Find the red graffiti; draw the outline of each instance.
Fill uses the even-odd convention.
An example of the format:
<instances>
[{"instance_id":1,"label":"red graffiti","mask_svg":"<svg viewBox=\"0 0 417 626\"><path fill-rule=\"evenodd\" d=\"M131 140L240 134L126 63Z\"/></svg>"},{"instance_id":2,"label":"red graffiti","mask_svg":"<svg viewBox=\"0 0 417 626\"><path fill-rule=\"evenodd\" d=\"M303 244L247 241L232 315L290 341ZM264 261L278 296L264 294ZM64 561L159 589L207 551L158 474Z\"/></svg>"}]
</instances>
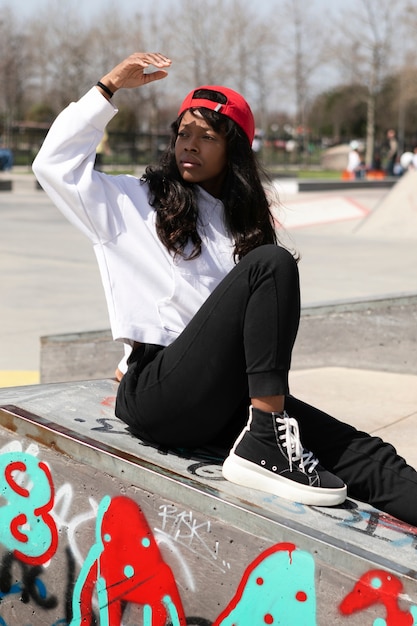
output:
<instances>
[{"instance_id":1,"label":"red graffiti","mask_svg":"<svg viewBox=\"0 0 417 626\"><path fill-rule=\"evenodd\" d=\"M411 613L400 608L398 603L399 597L403 590L402 582L387 571L377 570L371 570L364 574L355 585L353 589L344 599L339 607L342 614L347 615L360 611L378 603L383 604L386 609L386 626L413 626L414 619Z\"/></svg>"},{"instance_id":2,"label":"red graffiti","mask_svg":"<svg viewBox=\"0 0 417 626\"><path fill-rule=\"evenodd\" d=\"M401 533L405 533L416 536L416 527L409 524L391 516L382 512L378 512L378 524L380 527L390 529Z\"/></svg>"},{"instance_id":3,"label":"red graffiti","mask_svg":"<svg viewBox=\"0 0 417 626\"><path fill-rule=\"evenodd\" d=\"M17 539L20 543L28 543L28 538L27 534L23 533L21 529L27 522L27 516L23 513L16 516L10 523L10 531L13 537Z\"/></svg>"},{"instance_id":4,"label":"red graffiti","mask_svg":"<svg viewBox=\"0 0 417 626\"><path fill-rule=\"evenodd\" d=\"M18 472L26 472L26 464L21 461L16 461L10 463L5 469L5 480L15 493L22 497L29 497L30 493L29 490L23 487L17 483L14 477L13 473L17 471Z\"/></svg>"},{"instance_id":5,"label":"red graffiti","mask_svg":"<svg viewBox=\"0 0 417 626\"><path fill-rule=\"evenodd\" d=\"M108 396L101 401L101 405L103 406L110 407L114 407L115 401L115 396Z\"/></svg>"},{"instance_id":6,"label":"red graffiti","mask_svg":"<svg viewBox=\"0 0 417 626\"><path fill-rule=\"evenodd\" d=\"M167 619L175 615L178 624L185 626L186 620L179 593L171 569L164 561L145 517L139 506L132 500L124 496L119 496L109 500L98 523L98 541L90 552L88 559L89 569L86 574L74 606L74 615L80 609L80 615L71 624L90 624L93 591L96 586L100 608L100 622L115 626L121 624L123 608L126 603L133 603L151 608L152 626L165 626Z\"/></svg>"}]
</instances>

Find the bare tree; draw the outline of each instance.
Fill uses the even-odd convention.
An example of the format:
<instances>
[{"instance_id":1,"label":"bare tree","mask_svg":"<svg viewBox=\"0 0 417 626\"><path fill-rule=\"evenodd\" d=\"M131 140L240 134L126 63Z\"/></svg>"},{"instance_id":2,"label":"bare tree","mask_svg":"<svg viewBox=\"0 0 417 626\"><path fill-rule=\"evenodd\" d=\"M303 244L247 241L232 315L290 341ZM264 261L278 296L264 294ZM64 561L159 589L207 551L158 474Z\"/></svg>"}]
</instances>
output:
<instances>
[{"instance_id":1,"label":"bare tree","mask_svg":"<svg viewBox=\"0 0 417 626\"><path fill-rule=\"evenodd\" d=\"M405 136L407 125L407 112L411 118L409 108L415 110L415 102L417 98L417 84L416 80L417 66L417 52L415 48L415 42L417 34L417 6L414 0L407 0L405 10L400 17L403 27L404 36L400 38L399 44L404 62L399 72L398 115L398 126L400 142ZM417 130L414 126L414 134L416 134Z\"/></svg>"},{"instance_id":2,"label":"bare tree","mask_svg":"<svg viewBox=\"0 0 417 626\"><path fill-rule=\"evenodd\" d=\"M128 14L122 13L117 6L117 2L113 1L105 6L100 12L100 20L92 19L89 34L89 55L92 60L91 68L95 73L91 80L99 78L128 55L134 52L147 49L144 39L144 18L140 12L135 10Z\"/></svg>"},{"instance_id":3,"label":"bare tree","mask_svg":"<svg viewBox=\"0 0 417 626\"><path fill-rule=\"evenodd\" d=\"M11 124L22 115L22 109L28 69L26 61L26 53L25 38L22 31L19 31L15 17L11 9L5 8L0 19L0 83L2 86L0 94L0 113L3 118L4 132L3 140L7 143L9 139L8 135L10 131Z\"/></svg>"},{"instance_id":4,"label":"bare tree","mask_svg":"<svg viewBox=\"0 0 417 626\"><path fill-rule=\"evenodd\" d=\"M204 84L221 84L230 73L232 66L229 59L229 55L225 54L229 46L224 25L224 21L228 11L226 0L208 0L204 3L191 0L180 0L172 17L172 21L176 26L172 33L171 54L178 59L181 71L182 81L188 83L187 88Z\"/></svg>"},{"instance_id":5,"label":"bare tree","mask_svg":"<svg viewBox=\"0 0 417 626\"><path fill-rule=\"evenodd\" d=\"M248 98L257 114L258 126L265 130L268 108L274 105L276 101L276 91L271 83L270 76L275 73L278 62L278 56L277 52L280 47L274 29L270 27L269 16L259 12L255 6L249 4L243 0L232 0L229 7L229 14L234 16L225 26L226 39L229 43L227 53L232 66L228 80L233 82L234 87Z\"/></svg>"},{"instance_id":6,"label":"bare tree","mask_svg":"<svg viewBox=\"0 0 417 626\"><path fill-rule=\"evenodd\" d=\"M373 161L375 138L375 120L377 100L384 79L394 67L398 59L399 48L395 39L399 31L401 10L403 4L400 0L394 3L389 0L358 0L357 10L346 9L338 20L334 22L334 33L336 40L333 46L333 53L345 75L349 77L350 82L354 75L356 83L366 87L367 122L366 137L366 163L369 167Z\"/></svg>"},{"instance_id":7,"label":"bare tree","mask_svg":"<svg viewBox=\"0 0 417 626\"><path fill-rule=\"evenodd\" d=\"M280 45L280 62L276 69L277 81L283 81L286 89L286 98L287 108L292 108L294 116L294 126L302 135L303 144L307 142L307 122L306 118L308 101L313 97L315 74L324 73L324 66L326 61L325 46L325 40L322 35L323 29L323 15L320 23L314 2L307 3L303 0L284 0L277 9L276 18L277 27L275 28L276 38Z\"/></svg>"},{"instance_id":8,"label":"bare tree","mask_svg":"<svg viewBox=\"0 0 417 626\"><path fill-rule=\"evenodd\" d=\"M33 81L41 91L41 97L47 97L55 109L59 110L82 95L89 83L88 75L91 62L88 52L88 27L78 14L74 12L68 12L62 4L57 4L50 0L43 11L39 11L31 23L31 38L33 61Z\"/></svg>"},{"instance_id":9,"label":"bare tree","mask_svg":"<svg viewBox=\"0 0 417 626\"><path fill-rule=\"evenodd\" d=\"M174 59L172 74L176 78L175 82L182 94L192 88L204 84L224 84L242 93L259 113L258 117L261 126L265 118L266 106L274 101L268 96L268 88L271 84L269 77L274 66L272 62L276 39L268 23L268 17L256 10L256 7L242 0L206 0L203 4L192 0L181 0L175 8L172 18L175 28L171 33L170 48L168 52Z\"/></svg>"}]
</instances>

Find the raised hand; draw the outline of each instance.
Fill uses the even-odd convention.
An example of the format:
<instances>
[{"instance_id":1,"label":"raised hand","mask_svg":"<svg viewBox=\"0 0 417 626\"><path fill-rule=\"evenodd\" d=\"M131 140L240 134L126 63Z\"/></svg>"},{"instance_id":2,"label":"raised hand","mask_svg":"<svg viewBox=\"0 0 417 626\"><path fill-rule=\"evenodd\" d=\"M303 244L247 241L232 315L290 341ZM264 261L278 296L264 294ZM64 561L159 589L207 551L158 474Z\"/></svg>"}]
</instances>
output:
<instances>
[{"instance_id":1,"label":"raised hand","mask_svg":"<svg viewBox=\"0 0 417 626\"><path fill-rule=\"evenodd\" d=\"M144 53L138 52L131 55L117 65L99 81L109 89L113 93L122 88L135 88L166 77L169 74L165 68L169 68L172 62L169 58L159 53ZM105 97L109 97L107 91L98 87ZM156 68L156 70L151 72L148 70Z\"/></svg>"}]
</instances>

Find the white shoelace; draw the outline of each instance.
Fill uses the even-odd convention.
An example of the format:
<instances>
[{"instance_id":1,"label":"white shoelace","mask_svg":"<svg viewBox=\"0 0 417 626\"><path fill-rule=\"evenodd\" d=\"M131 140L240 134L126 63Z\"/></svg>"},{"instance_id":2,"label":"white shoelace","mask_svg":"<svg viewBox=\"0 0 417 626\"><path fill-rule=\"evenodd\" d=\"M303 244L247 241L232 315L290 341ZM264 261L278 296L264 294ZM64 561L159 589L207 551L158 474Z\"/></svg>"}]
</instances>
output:
<instances>
[{"instance_id":1,"label":"white shoelace","mask_svg":"<svg viewBox=\"0 0 417 626\"><path fill-rule=\"evenodd\" d=\"M278 425L279 437L287 451L290 467L290 471L292 471L293 462L299 462L298 465L302 471L311 473L319 463L319 461L312 452L304 449L301 443L299 433L299 428L297 420L288 416L289 415L285 412L275 419Z\"/></svg>"}]
</instances>

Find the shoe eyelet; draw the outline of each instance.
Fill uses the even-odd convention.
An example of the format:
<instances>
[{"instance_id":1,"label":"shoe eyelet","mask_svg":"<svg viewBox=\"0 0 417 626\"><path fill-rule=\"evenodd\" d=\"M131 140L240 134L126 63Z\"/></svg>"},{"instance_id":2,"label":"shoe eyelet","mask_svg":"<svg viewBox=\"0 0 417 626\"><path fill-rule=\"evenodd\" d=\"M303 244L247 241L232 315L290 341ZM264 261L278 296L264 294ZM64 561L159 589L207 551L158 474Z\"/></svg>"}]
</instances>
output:
<instances>
[{"instance_id":1,"label":"shoe eyelet","mask_svg":"<svg viewBox=\"0 0 417 626\"><path fill-rule=\"evenodd\" d=\"M261 460L261 465L264 466L266 465L266 461L265 460Z\"/></svg>"},{"instance_id":2,"label":"shoe eyelet","mask_svg":"<svg viewBox=\"0 0 417 626\"><path fill-rule=\"evenodd\" d=\"M273 466L272 469L272 471L276 472L277 470L277 466Z\"/></svg>"}]
</instances>

